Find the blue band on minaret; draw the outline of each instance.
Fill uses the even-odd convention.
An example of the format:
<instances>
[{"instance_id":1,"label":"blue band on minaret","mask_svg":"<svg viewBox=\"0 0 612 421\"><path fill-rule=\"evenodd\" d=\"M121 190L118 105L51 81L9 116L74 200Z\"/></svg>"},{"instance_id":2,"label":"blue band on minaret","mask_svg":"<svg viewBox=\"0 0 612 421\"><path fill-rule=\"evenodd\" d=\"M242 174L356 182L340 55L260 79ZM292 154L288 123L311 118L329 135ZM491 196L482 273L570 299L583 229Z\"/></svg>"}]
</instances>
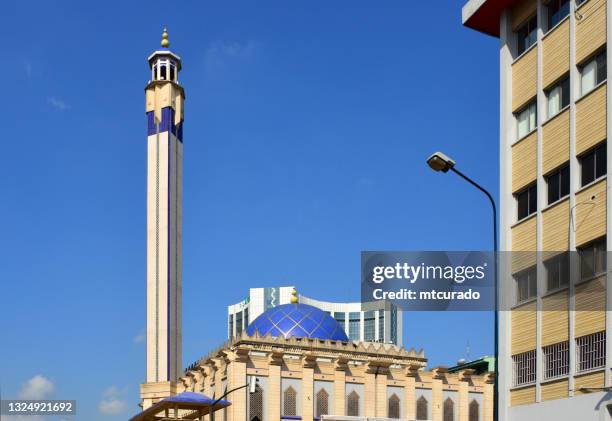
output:
<instances>
[{"instance_id":1,"label":"blue band on minaret","mask_svg":"<svg viewBox=\"0 0 612 421\"><path fill-rule=\"evenodd\" d=\"M169 131L176 136L178 140L182 142L183 132L183 120L177 125L174 123L175 119L175 110L171 107L166 107L161 110L161 120L159 126L159 133ZM155 114L153 110L147 113L147 118L148 136L156 134Z\"/></svg>"}]
</instances>

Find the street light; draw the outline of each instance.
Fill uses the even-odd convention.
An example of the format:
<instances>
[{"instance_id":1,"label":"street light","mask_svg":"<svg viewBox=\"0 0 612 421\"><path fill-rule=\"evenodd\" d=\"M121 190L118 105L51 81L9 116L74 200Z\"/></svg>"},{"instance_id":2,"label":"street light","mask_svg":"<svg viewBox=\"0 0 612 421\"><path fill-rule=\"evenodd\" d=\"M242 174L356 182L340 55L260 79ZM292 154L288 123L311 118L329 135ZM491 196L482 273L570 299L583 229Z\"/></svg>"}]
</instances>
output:
<instances>
[{"instance_id":1,"label":"street light","mask_svg":"<svg viewBox=\"0 0 612 421\"><path fill-rule=\"evenodd\" d=\"M499 417L499 402L498 379L499 375L498 371L499 343L498 314L498 275L497 262L498 256L497 233L497 214L495 202L492 196L488 191L464 174L455 168L456 162L442 152L436 152L427 159L427 163L431 169L437 172L448 172L449 170L455 173L482 192L486 195L489 200L492 207L493 225L493 242L494 258L493 262L494 268L494 364L494 389L493 393L494 409L493 420L498 421Z\"/></svg>"}]
</instances>

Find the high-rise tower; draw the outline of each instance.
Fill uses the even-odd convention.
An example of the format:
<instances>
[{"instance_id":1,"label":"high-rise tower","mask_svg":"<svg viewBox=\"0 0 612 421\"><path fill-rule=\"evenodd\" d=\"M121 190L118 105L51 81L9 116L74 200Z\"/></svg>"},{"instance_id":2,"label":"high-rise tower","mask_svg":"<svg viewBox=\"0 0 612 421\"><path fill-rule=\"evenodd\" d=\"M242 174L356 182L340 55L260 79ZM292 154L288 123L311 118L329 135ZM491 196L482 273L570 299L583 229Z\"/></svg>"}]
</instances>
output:
<instances>
[{"instance_id":1,"label":"high-rise tower","mask_svg":"<svg viewBox=\"0 0 612 421\"><path fill-rule=\"evenodd\" d=\"M147 172L147 371L145 388L155 383L155 389L162 393L167 393L181 373L182 258L182 148L184 91L178 80L178 75L181 69L181 58L169 50L168 34L164 28L161 44L162 49L152 53L148 58L152 76L145 89L146 97L148 167Z\"/></svg>"}]
</instances>

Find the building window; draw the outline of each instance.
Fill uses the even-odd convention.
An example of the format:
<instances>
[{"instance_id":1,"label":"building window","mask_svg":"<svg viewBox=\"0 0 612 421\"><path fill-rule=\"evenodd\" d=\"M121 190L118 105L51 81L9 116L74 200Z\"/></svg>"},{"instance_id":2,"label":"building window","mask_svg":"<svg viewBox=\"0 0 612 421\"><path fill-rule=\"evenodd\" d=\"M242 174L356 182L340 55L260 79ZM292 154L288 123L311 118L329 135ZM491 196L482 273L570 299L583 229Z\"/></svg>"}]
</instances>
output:
<instances>
[{"instance_id":1,"label":"building window","mask_svg":"<svg viewBox=\"0 0 612 421\"><path fill-rule=\"evenodd\" d=\"M568 285L569 283L569 257L567 252L563 252L543 262L546 269L547 291L553 291Z\"/></svg>"},{"instance_id":2,"label":"building window","mask_svg":"<svg viewBox=\"0 0 612 421\"><path fill-rule=\"evenodd\" d=\"M349 312L349 339L353 341L360 341L360 332L361 312Z\"/></svg>"},{"instance_id":3,"label":"building window","mask_svg":"<svg viewBox=\"0 0 612 421\"><path fill-rule=\"evenodd\" d=\"M472 400L469 405L469 421L479 421L480 417L480 407L479 403L475 400Z\"/></svg>"},{"instance_id":4,"label":"building window","mask_svg":"<svg viewBox=\"0 0 612 421\"><path fill-rule=\"evenodd\" d=\"M581 172L581 185L584 186L607 174L607 147L605 142L603 144L595 148L581 157L580 156Z\"/></svg>"},{"instance_id":5,"label":"building window","mask_svg":"<svg viewBox=\"0 0 612 421\"><path fill-rule=\"evenodd\" d=\"M513 370L513 385L514 387L532 383L535 382L536 376L536 351L534 350L512 356Z\"/></svg>"},{"instance_id":6,"label":"building window","mask_svg":"<svg viewBox=\"0 0 612 421\"><path fill-rule=\"evenodd\" d=\"M585 95L601 83L607 79L607 54L604 50L580 68L581 82L581 95Z\"/></svg>"},{"instance_id":7,"label":"building window","mask_svg":"<svg viewBox=\"0 0 612 421\"><path fill-rule=\"evenodd\" d=\"M569 371L569 344L568 340L563 342L543 347L543 357L544 371L543 375L545 380L567 375Z\"/></svg>"},{"instance_id":8,"label":"building window","mask_svg":"<svg viewBox=\"0 0 612 421\"><path fill-rule=\"evenodd\" d=\"M232 314L228 316L229 322L229 338L231 338L235 335L233 333L234 321L234 315Z\"/></svg>"},{"instance_id":9,"label":"building window","mask_svg":"<svg viewBox=\"0 0 612 421\"><path fill-rule=\"evenodd\" d=\"M566 77L546 92L547 99L548 103L548 117L549 119L553 117L560 112L564 108L569 105L570 92L569 85L569 77Z\"/></svg>"},{"instance_id":10,"label":"building window","mask_svg":"<svg viewBox=\"0 0 612 421\"><path fill-rule=\"evenodd\" d=\"M517 292L517 304L524 302L536 296L537 292L537 277L536 266L534 266L517 273L513 275L516 282Z\"/></svg>"},{"instance_id":11,"label":"building window","mask_svg":"<svg viewBox=\"0 0 612 421\"><path fill-rule=\"evenodd\" d=\"M570 185L570 175L569 164L548 175L546 178L548 194L548 204L551 204L568 195L569 195Z\"/></svg>"},{"instance_id":12,"label":"building window","mask_svg":"<svg viewBox=\"0 0 612 421\"><path fill-rule=\"evenodd\" d=\"M262 388L257 384L254 393L249 393L249 421L263 421L263 392Z\"/></svg>"},{"instance_id":13,"label":"building window","mask_svg":"<svg viewBox=\"0 0 612 421\"><path fill-rule=\"evenodd\" d=\"M455 421L454 410L454 401L449 397L444 401L443 408L443 421Z\"/></svg>"},{"instance_id":14,"label":"building window","mask_svg":"<svg viewBox=\"0 0 612 421\"><path fill-rule=\"evenodd\" d=\"M429 419L428 414L428 401L424 396L420 396L418 400L417 399L416 410L416 419L419 420L427 420Z\"/></svg>"},{"instance_id":15,"label":"building window","mask_svg":"<svg viewBox=\"0 0 612 421\"><path fill-rule=\"evenodd\" d=\"M537 110L536 101L529 104L522 110L515 114L516 119L517 123L517 138L520 139L530 133L536 128L537 116Z\"/></svg>"},{"instance_id":16,"label":"building window","mask_svg":"<svg viewBox=\"0 0 612 421\"><path fill-rule=\"evenodd\" d=\"M517 203L517 220L521 220L534 213L537 211L537 184L533 184L515 195Z\"/></svg>"},{"instance_id":17,"label":"building window","mask_svg":"<svg viewBox=\"0 0 612 421\"><path fill-rule=\"evenodd\" d=\"M283 415L288 416L297 416L297 392L293 387L289 386L283 393Z\"/></svg>"},{"instance_id":18,"label":"building window","mask_svg":"<svg viewBox=\"0 0 612 421\"><path fill-rule=\"evenodd\" d=\"M345 321L345 313L343 312L335 312L334 314L334 318L340 325L344 330L346 330Z\"/></svg>"},{"instance_id":19,"label":"building window","mask_svg":"<svg viewBox=\"0 0 612 421\"><path fill-rule=\"evenodd\" d=\"M587 1L588 0L576 0L576 8L578 7Z\"/></svg>"},{"instance_id":20,"label":"building window","mask_svg":"<svg viewBox=\"0 0 612 421\"><path fill-rule=\"evenodd\" d=\"M322 388L317 392L316 397L316 404L315 417L321 417L321 415L325 415L329 414L329 394L326 390Z\"/></svg>"},{"instance_id":21,"label":"building window","mask_svg":"<svg viewBox=\"0 0 612 421\"><path fill-rule=\"evenodd\" d=\"M366 311L364 314L364 341L375 341L375 311Z\"/></svg>"},{"instance_id":22,"label":"building window","mask_svg":"<svg viewBox=\"0 0 612 421\"><path fill-rule=\"evenodd\" d=\"M576 372L582 372L603 367L605 366L606 352L606 348L605 344L606 338L606 331L598 332L597 333L576 338Z\"/></svg>"},{"instance_id":23,"label":"building window","mask_svg":"<svg viewBox=\"0 0 612 421\"><path fill-rule=\"evenodd\" d=\"M248 326L249 322L249 311L248 307L244 309L244 325L245 327Z\"/></svg>"},{"instance_id":24,"label":"building window","mask_svg":"<svg viewBox=\"0 0 612 421\"><path fill-rule=\"evenodd\" d=\"M236 335L240 335L243 329L242 320L242 311L240 311L236 313Z\"/></svg>"},{"instance_id":25,"label":"building window","mask_svg":"<svg viewBox=\"0 0 612 421\"><path fill-rule=\"evenodd\" d=\"M586 280L605 273L606 269L606 242L605 238L594 242L578 250L580 262L580 272L581 280Z\"/></svg>"},{"instance_id":26,"label":"building window","mask_svg":"<svg viewBox=\"0 0 612 421\"><path fill-rule=\"evenodd\" d=\"M394 393L388 398L388 418L399 419L400 417L400 400L398 396Z\"/></svg>"},{"instance_id":27,"label":"building window","mask_svg":"<svg viewBox=\"0 0 612 421\"><path fill-rule=\"evenodd\" d=\"M547 28L549 30L555 26L569 14L570 5L569 0L552 0L546 4L547 20L548 25Z\"/></svg>"},{"instance_id":28,"label":"building window","mask_svg":"<svg viewBox=\"0 0 612 421\"><path fill-rule=\"evenodd\" d=\"M397 307L394 305L392 305L390 313L391 317L390 324L390 330L391 328L390 335L390 340L392 343L397 345L397 332L398 328L397 321Z\"/></svg>"},{"instance_id":29,"label":"building window","mask_svg":"<svg viewBox=\"0 0 612 421\"><path fill-rule=\"evenodd\" d=\"M378 339L380 342L384 342L385 334L384 336L385 328L384 329L385 321L385 311L383 310L379 310L378 313L379 317L378 322L379 330L378 335Z\"/></svg>"},{"instance_id":30,"label":"building window","mask_svg":"<svg viewBox=\"0 0 612 421\"><path fill-rule=\"evenodd\" d=\"M348 396L347 399L347 415L350 416L359 416L359 396L356 391L353 390Z\"/></svg>"},{"instance_id":31,"label":"building window","mask_svg":"<svg viewBox=\"0 0 612 421\"><path fill-rule=\"evenodd\" d=\"M532 45L537 41L537 17L535 15L522 25L516 30L518 46L517 44L517 52L519 56L528 49Z\"/></svg>"}]
</instances>

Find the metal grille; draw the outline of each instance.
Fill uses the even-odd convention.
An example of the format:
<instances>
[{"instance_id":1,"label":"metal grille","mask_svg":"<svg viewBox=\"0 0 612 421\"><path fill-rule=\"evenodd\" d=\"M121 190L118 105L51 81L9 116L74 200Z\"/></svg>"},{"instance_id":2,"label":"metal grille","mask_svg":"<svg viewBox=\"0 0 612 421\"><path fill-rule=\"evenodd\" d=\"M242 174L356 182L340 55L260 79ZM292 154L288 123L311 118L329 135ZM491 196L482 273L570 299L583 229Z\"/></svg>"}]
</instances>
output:
<instances>
[{"instance_id":1,"label":"metal grille","mask_svg":"<svg viewBox=\"0 0 612 421\"><path fill-rule=\"evenodd\" d=\"M388 402L388 418L400 419L400 400L398 396L394 393L389 397Z\"/></svg>"},{"instance_id":2,"label":"metal grille","mask_svg":"<svg viewBox=\"0 0 612 421\"><path fill-rule=\"evenodd\" d=\"M356 391L353 390L348 396L347 401L347 415L350 416L359 416L359 396Z\"/></svg>"},{"instance_id":3,"label":"metal grille","mask_svg":"<svg viewBox=\"0 0 612 421\"><path fill-rule=\"evenodd\" d=\"M453 421L455 420L454 413L454 401L449 397L444 401L443 410L443 421Z\"/></svg>"},{"instance_id":4,"label":"metal grille","mask_svg":"<svg viewBox=\"0 0 612 421\"><path fill-rule=\"evenodd\" d=\"M517 386L535 382L536 378L536 351L534 350L512 356L513 364L513 386Z\"/></svg>"},{"instance_id":5,"label":"metal grille","mask_svg":"<svg viewBox=\"0 0 612 421\"><path fill-rule=\"evenodd\" d=\"M423 396L421 396L417 401L416 415L416 419L419 420L427 420L428 418L428 403L427 399Z\"/></svg>"},{"instance_id":6,"label":"metal grille","mask_svg":"<svg viewBox=\"0 0 612 421\"><path fill-rule=\"evenodd\" d=\"M604 331L576 338L576 372L582 372L605 366L606 352L605 342L606 340L606 332Z\"/></svg>"},{"instance_id":7,"label":"metal grille","mask_svg":"<svg viewBox=\"0 0 612 421\"><path fill-rule=\"evenodd\" d=\"M315 417L321 417L321 415L326 415L330 412L328 410L329 396L328 392L322 388L317 392L316 397L316 406Z\"/></svg>"},{"instance_id":8,"label":"metal grille","mask_svg":"<svg viewBox=\"0 0 612 421\"><path fill-rule=\"evenodd\" d=\"M469 421L479 421L480 417L479 403L475 400L472 400L469 405Z\"/></svg>"},{"instance_id":9,"label":"metal grille","mask_svg":"<svg viewBox=\"0 0 612 421\"><path fill-rule=\"evenodd\" d=\"M254 393L249 394L249 421L263 421L263 391L261 387L257 385Z\"/></svg>"},{"instance_id":10,"label":"metal grille","mask_svg":"<svg viewBox=\"0 0 612 421\"><path fill-rule=\"evenodd\" d=\"M549 379L561 376L567 375L569 371L569 344L568 340L563 342L543 347L543 351L544 373L543 372L544 379Z\"/></svg>"},{"instance_id":11,"label":"metal grille","mask_svg":"<svg viewBox=\"0 0 612 421\"><path fill-rule=\"evenodd\" d=\"M297 404L297 393L293 387L289 386L283 393L283 415L288 416L297 416L296 410Z\"/></svg>"}]
</instances>

